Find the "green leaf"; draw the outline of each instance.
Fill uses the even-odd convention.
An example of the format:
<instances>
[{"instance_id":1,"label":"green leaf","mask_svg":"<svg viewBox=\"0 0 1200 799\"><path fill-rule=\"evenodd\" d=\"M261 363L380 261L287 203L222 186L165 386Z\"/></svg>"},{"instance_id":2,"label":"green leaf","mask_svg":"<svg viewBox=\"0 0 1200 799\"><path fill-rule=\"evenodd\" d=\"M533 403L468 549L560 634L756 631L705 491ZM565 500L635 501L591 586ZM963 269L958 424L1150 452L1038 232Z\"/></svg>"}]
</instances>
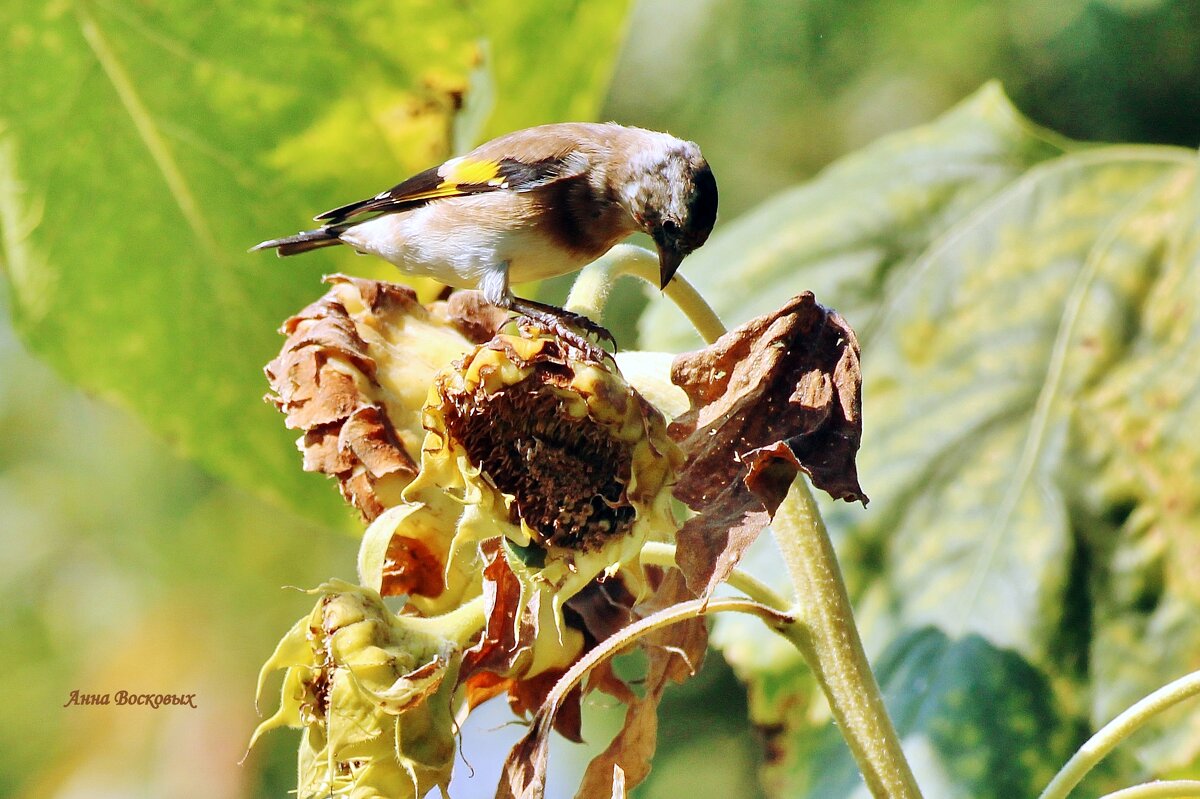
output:
<instances>
[{"instance_id":1,"label":"green leaf","mask_svg":"<svg viewBox=\"0 0 1200 799\"><path fill-rule=\"evenodd\" d=\"M1057 704L1046 678L1014 652L996 649L976 635L954 640L928 627L897 639L875 669L886 701L924 795L941 799L1004 799L1035 796L1070 754L1074 730ZM780 754L768 770L767 783L772 796L809 796L829 799L853 796L863 781L836 728L828 725L775 742Z\"/></svg>"},{"instance_id":2,"label":"green leaf","mask_svg":"<svg viewBox=\"0 0 1200 799\"><path fill-rule=\"evenodd\" d=\"M300 459L280 417L260 400L266 387L260 370L282 343L274 332L283 319L320 295L319 274L372 267L344 252L281 261L246 249L260 240L300 230L316 212L379 190L449 154L454 116L472 75L495 99L488 124L472 118L470 128L492 132L555 119L591 117L601 98L627 3L446 3L412 0L388 4L349 2L322 6L285 3L221 4L78 0L37 6L6 4L0 10L0 263L10 285L16 322L27 343L71 380L135 412L188 455L230 480L282 499L325 523L345 524L348 517L331 485L300 470Z\"/></svg>"},{"instance_id":3,"label":"green leaf","mask_svg":"<svg viewBox=\"0 0 1200 799\"><path fill-rule=\"evenodd\" d=\"M1073 702L1091 706L1080 720L1093 730L1141 697L1200 664L1195 532L1200 525L1200 441L1188 433L1200 420L1195 394L1200 369L1200 330L1192 298L1199 296L1194 154L1154 148L1106 148L1060 159L1031 172L937 250L905 294L889 299L895 310L868 344L866 394L875 398L874 441L864 452L864 481L880 502L882 514L858 524L851 534L884 557L879 586L901 630L932 623L954 636L975 632L997 646L1014 648L1045 672ZM1200 724L1192 707L1157 722L1157 734L1137 739L1143 766L1155 772L1194 766L1200 747Z\"/></svg>"},{"instance_id":4,"label":"green leaf","mask_svg":"<svg viewBox=\"0 0 1200 799\"><path fill-rule=\"evenodd\" d=\"M869 148L731 227L716 243L721 272L702 271L697 279L738 319L815 285L820 302L839 308L859 332L864 370L864 433L858 473L873 502L868 510L825 504L870 651L877 652L929 627L956 645L973 639L1018 658L1048 686L1077 736L1097 727L1137 699L1200 664L1200 567L1195 533L1200 522L1200 311L1200 219L1194 151L1150 146L1066 148L1056 155L1007 131L1027 131L991 88L932 125ZM814 705L811 686L792 680L796 663L776 654L759 665L753 634L720 620L714 640L751 685L759 718L792 731L784 746L802 752ZM1200 748L1200 724L1194 707L1168 717L1136 743L1142 767L1153 772L1194 768ZM963 680L966 665L945 648L932 651L898 703L924 712L937 705L936 680ZM658 315L642 329L653 347L676 342L672 321ZM976 783L949 769L947 795L980 795ZM981 151L998 167L969 169L961 154ZM928 175L962 177L943 193L930 191ZM767 699L797 712L772 715ZM920 171L903 169L922 155Z\"/></svg>"},{"instance_id":5,"label":"green leaf","mask_svg":"<svg viewBox=\"0 0 1200 799\"><path fill-rule=\"evenodd\" d=\"M1032 166L1056 156L1076 145L1025 120L1012 106L998 84L991 83L931 124L890 136L833 164L813 181L777 195L737 220L719 221L709 242L685 260L680 272L696 285L730 327L776 308L781 300L811 289L824 304L835 307L862 332L881 302L908 273L915 259L942 233ZM643 349L677 351L698 346L701 341L675 308L658 298L640 321ZM714 164L717 180L721 181L720 164Z\"/></svg>"},{"instance_id":6,"label":"green leaf","mask_svg":"<svg viewBox=\"0 0 1200 799\"><path fill-rule=\"evenodd\" d=\"M1082 529L1084 546L1107 567L1093 573L1095 631L1091 644L1092 722L1100 725L1168 680L1200 667L1200 537L1200 449L1195 432L1200 429L1200 248L1200 190L1193 167L1161 186L1143 212L1127 226L1119 243L1125 257L1105 270L1107 279L1121 285L1126 302L1115 309L1113 330L1082 329L1076 339L1083 345L1106 335L1119 338L1119 358L1098 363L1088 376L1077 417L1078 436L1096 473L1081 495L1079 515L1094 523ZM1193 774L1200 745L1200 715L1192 702L1153 722L1154 733L1135 738L1135 750L1150 768L1189 768ZM1091 302L1116 302L1101 295Z\"/></svg>"},{"instance_id":7,"label":"green leaf","mask_svg":"<svg viewBox=\"0 0 1200 799\"><path fill-rule=\"evenodd\" d=\"M607 90L631 4L630 0L595 2L588 0L540 0L515 4L508 0L476 0L471 4L479 25L491 43L497 99L495 109L487 129L488 138L531 125L567 120L586 120L595 117Z\"/></svg>"},{"instance_id":8,"label":"green leaf","mask_svg":"<svg viewBox=\"0 0 1200 799\"><path fill-rule=\"evenodd\" d=\"M1186 152L1154 148L1105 148L1063 157L1033 170L934 245L901 290L888 298L877 334L864 336L868 367L863 388L874 410L865 414L873 434L861 461L881 511L863 518L856 533L883 549L889 590L899 600L897 617L909 626L937 625L954 636L974 631L1041 664L1051 658L1050 644L1061 628L1063 600L1074 547L1063 478L1070 461L1070 435L1077 394L1087 376L1119 357L1124 340L1118 323L1136 300L1132 277L1146 273L1136 255L1131 258L1123 239L1159 213L1155 193L1192 167Z\"/></svg>"}]
</instances>

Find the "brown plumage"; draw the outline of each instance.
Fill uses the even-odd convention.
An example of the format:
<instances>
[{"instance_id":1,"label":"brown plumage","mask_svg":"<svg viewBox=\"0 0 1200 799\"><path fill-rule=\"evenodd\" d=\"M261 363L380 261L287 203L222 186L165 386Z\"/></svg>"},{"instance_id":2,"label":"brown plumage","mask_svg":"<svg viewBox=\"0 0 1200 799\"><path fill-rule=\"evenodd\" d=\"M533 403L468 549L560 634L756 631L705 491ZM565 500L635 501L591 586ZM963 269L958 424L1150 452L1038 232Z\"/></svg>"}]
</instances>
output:
<instances>
[{"instance_id":1,"label":"brown plumage","mask_svg":"<svg viewBox=\"0 0 1200 799\"><path fill-rule=\"evenodd\" d=\"M712 173L696 145L661 133L607 123L561 123L520 130L485 143L469 153L418 174L377 195L319 214L322 227L258 244L254 249L275 249L282 257L341 243L389 261L408 274L428 276L452 286L481 289L489 302L557 325L563 316L558 309L512 296L509 283L545 278L578 270L630 234L641 231L650 234L658 247L662 287L668 283L683 257L704 243L716 219L717 189Z\"/></svg>"}]
</instances>

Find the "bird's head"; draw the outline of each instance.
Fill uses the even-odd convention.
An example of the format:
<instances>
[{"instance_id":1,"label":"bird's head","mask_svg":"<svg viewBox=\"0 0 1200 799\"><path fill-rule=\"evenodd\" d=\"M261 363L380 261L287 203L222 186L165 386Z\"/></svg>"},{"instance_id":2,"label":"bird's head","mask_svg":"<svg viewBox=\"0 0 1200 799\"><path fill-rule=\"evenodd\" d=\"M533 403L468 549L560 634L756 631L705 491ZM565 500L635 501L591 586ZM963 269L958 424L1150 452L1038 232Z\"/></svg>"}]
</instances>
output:
<instances>
[{"instance_id":1,"label":"bird's head","mask_svg":"<svg viewBox=\"0 0 1200 799\"><path fill-rule=\"evenodd\" d=\"M665 288L675 273L684 257L705 243L716 221L718 201L717 185L711 170L696 144L660 134L663 138L661 145L642 152L634 160L632 174L625 190L630 211L641 230L653 237L659 254L661 287Z\"/></svg>"}]
</instances>

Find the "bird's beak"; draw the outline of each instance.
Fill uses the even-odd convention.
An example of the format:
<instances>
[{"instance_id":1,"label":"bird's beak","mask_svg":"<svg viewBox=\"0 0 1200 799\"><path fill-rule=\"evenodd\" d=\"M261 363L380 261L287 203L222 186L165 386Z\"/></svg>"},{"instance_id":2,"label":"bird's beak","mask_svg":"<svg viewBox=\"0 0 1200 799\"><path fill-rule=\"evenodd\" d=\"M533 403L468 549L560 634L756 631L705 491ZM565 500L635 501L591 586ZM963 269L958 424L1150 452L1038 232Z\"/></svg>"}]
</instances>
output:
<instances>
[{"instance_id":1,"label":"bird's beak","mask_svg":"<svg viewBox=\"0 0 1200 799\"><path fill-rule=\"evenodd\" d=\"M660 289L665 289L680 266L684 256L678 249L669 242L656 241L660 264Z\"/></svg>"}]
</instances>

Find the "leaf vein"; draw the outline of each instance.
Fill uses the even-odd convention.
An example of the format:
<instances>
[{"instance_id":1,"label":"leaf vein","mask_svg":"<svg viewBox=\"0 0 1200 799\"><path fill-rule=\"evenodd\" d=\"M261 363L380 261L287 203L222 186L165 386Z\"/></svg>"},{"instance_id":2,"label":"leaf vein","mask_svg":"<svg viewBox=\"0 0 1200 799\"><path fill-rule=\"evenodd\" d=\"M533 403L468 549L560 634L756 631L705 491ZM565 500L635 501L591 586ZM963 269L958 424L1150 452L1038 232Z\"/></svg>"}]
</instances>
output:
<instances>
[{"instance_id":1,"label":"leaf vein","mask_svg":"<svg viewBox=\"0 0 1200 799\"><path fill-rule=\"evenodd\" d=\"M195 197L171 151L151 114L135 88L131 79L84 2L76 4L76 11L84 37L113 87L152 159L162 176L177 206L195 235L210 254L215 256L218 250L215 239Z\"/></svg>"}]
</instances>

